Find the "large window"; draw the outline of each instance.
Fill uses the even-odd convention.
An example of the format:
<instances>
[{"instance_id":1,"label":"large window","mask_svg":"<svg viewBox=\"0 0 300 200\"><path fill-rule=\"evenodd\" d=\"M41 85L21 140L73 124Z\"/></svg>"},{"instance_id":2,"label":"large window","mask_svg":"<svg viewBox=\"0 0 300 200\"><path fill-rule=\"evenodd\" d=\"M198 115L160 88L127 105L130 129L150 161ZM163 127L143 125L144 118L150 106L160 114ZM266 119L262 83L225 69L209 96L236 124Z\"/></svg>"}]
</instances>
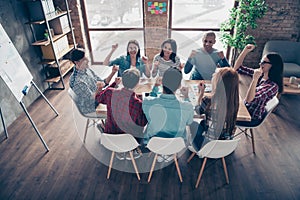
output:
<instances>
[{"instance_id":1,"label":"large window","mask_svg":"<svg viewBox=\"0 0 300 200\"><path fill-rule=\"evenodd\" d=\"M217 41L214 47L220 50L223 50L226 54L226 50L223 45L220 41L220 29L221 23L229 17L230 13L229 11L234 5L235 0L193 0L189 1L183 0L170 0L171 4L171 18L170 22L171 32L171 37L177 41L178 45L178 50L180 58L184 61L187 59L192 49L196 49L202 47L202 36L205 31L212 30L216 33Z\"/></svg>"},{"instance_id":2,"label":"large window","mask_svg":"<svg viewBox=\"0 0 300 200\"><path fill-rule=\"evenodd\" d=\"M112 44L118 43L119 47L113 56L125 55L126 53L127 42L132 39L137 39L143 52L144 47L143 30L143 8L142 4L143 0L85 0L85 8L87 19L87 23L89 35L88 34L90 47L92 51L92 59L93 63L98 63L102 62L111 49Z\"/></svg>"},{"instance_id":3,"label":"large window","mask_svg":"<svg viewBox=\"0 0 300 200\"><path fill-rule=\"evenodd\" d=\"M92 51L92 59L93 63L98 63L102 62L111 49L112 44L118 43L119 47L112 57L126 54L127 42L131 39L137 39L140 43L141 51L143 56L144 52L144 31L143 6L144 0L85 0L84 9L86 14L88 31L89 46ZM188 1L184 0L169 0L170 6L170 11L169 24L171 37L177 41L178 45L178 54L184 62L192 49L200 48L202 45L201 39L204 31L211 30L215 31L217 35L217 42L214 47L221 50L226 51L220 41L220 26L223 21L229 17L229 9L234 6L234 0L192 0Z\"/></svg>"}]
</instances>

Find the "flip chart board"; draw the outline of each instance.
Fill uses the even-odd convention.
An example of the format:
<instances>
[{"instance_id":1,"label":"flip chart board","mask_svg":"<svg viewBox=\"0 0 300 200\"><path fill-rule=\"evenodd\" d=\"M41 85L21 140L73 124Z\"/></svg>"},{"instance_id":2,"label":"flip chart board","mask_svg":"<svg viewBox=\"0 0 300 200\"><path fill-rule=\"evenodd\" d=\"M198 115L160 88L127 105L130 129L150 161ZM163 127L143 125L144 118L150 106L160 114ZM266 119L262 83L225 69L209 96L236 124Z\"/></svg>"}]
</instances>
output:
<instances>
[{"instance_id":1,"label":"flip chart board","mask_svg":"<svg viewBox=\"0 0 300 200\"><path fill-rule=\"evenodd\" d=\"M0 23L0 76L4 81L15 97L20 103L24 95L29 89L31 85L31 82L33 78L31 74L23 60L19 54L17 50L7 34Z\"/></svg>"}]
</instances>

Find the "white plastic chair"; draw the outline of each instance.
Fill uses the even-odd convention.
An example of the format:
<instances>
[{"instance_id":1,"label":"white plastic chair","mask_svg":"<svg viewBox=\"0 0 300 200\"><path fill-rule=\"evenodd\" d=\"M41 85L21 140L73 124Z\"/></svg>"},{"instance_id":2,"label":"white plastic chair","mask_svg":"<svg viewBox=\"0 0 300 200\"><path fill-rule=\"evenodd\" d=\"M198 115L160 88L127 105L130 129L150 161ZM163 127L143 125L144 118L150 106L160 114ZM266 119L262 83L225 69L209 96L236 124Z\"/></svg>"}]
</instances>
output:
<instances>
[{"instance_id":1,"label":"white plastic chair","mask_svg":"<svg viewBox=\"0 0 300 200\"><path fill-rule=\"evenodd\" d=\"M232 140L213 140L209 142L202 148L197 152L197 154L200 158L204 158L198 177L195 187L197 188L200 182L204 169L206 164L207 158L216 159L222 158L222 161L227 184L229 184L229 181L227 169L225 161L225 157L233 152L237 147L238 143L240 139L236 139Z\"/></svg>"},{"instance_id":2,"label":"white plastic chair","mask_svg":"<svg viewBox=\"0 0 300 200\"><path fill-rule=\"evenodd\" d=\"M140 180L139 172L138 171L135 160L133 156L133 152L132 151L137 148L139 144L133 136L129 134L112 134L102 133L101 138L101 144L106 148L112 152L109 167L107 177L107 179L109 179L114 158L115 152L120 153L124 153L129 152L133 166L137 176L138 180Z\"/></svg>"},{"instance_id":3,"label":"white plastic chair","mask_svg":"<svg viewBox=\"0 0 300 200\"><path fill-rule=\"evenodd\" d=\"M163 155L168 155L173 156L179 178L181 182L183 182L180 170L177 159L177 154L181 151L186 148L183 138L180 137L172 138L152 137L149 141L147 145L147 147L151 152L155 153L154 159L152 165L149 176L148 177L148 182L150 182L153 172L156 162L158 155L158 154Z\"/></svg>"},{"instance_id":4,"label":"white plastic chair","mask_svg":"<svg viewBox=\"0 0 300 200\"><path fill-rule=\"evenodd\" d=\"M253 128L257 128L263 124L263 123L267 118L273 111L279 103L279 101L277 97L275 96L270 100L268 101L265 107L267 113L263 119L258 125L252 126L237 126L239 125L235 126L240 129L241 132L240 132L236 134L235 133L235 137L241 134L241 133L245 133L246 136L250 137L252 141L252 145L253 153L255 153L255 144L254 139ZM250 129L250 136L247 132L248 129Z\"/></svg>"},{"instance_id":5,"label":"white plastic chair","mask_svg":"<svg viewBox=\"0 0 300 200\"><path fill-rule=\"evenodd\" d=\"M77 104L78 100L78 96L75 93L70 87L68 90L69 97L70 96L74 102L75 105L80 114L87 120L86 123L84 135L83 141L85 144L86 139L87 131L90 126L90 122L91 120L93 121L92 125L94 125L96 124L96 120L103 120L107 117L105 116L101 116L96 114L96 111L95 113L91 113L85 114L81 112L80 108L78 108Z\"/></svg>"}]
</instances>

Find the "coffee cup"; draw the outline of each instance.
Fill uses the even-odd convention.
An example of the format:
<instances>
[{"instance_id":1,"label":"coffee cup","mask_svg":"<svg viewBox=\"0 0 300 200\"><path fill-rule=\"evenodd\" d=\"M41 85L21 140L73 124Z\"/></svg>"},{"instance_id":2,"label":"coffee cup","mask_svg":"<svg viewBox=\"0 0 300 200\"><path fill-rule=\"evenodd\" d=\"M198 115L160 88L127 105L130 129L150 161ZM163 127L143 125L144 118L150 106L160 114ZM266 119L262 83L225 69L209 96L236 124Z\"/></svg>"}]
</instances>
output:
<instances>
[{"instance_id":1,"label":"coffee cup","mask_svg":"<svg viewBox=\"0 0 300 200\"><path fill-rule=\"evenodd\" d=\"M291 76L289 80L289 83L294 84L296 84L297 80L297 77L293 76Z\"/></svg>"}]
</instances>

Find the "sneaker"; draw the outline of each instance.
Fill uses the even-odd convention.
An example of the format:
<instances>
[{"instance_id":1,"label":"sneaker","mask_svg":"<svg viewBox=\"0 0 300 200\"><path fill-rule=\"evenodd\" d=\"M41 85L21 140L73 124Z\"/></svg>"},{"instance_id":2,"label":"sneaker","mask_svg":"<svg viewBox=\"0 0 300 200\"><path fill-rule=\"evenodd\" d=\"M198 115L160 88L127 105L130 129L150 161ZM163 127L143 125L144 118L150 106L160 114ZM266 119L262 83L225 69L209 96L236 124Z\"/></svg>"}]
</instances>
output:
<instances>
[{"instance_id":1,"label":"sneaker","mask_svg":"<svg viewBox=\"0 0 300 200\"><path fill-rule=\"evenodd\" d=\"M97 124L97 126L98 130L102 133L104 133L104 128L102 123L101 123Z\"/></svg>"},{"instance_id":2,"label":"sneaker","mask_svg":"<svg viewBox=\"0 0 300 200\"><path fill-rule=\"evenodd\" d=\"M141 155L137 149L133 150L133 158L136 159L140 158L141 156ZM126 154L126 159L128 160L132 160L131 159L129 152Z\"/></svg>"},{"instance_id":3,"label":"sneaker","mask_svg":"<svg viewBox=\"0 0 300 200\"><path fill-rule=\"evenodd\" d=\"M166 162L169 162L173 160L173 159L172 155L159 155L157 158L157 162L164 162L162 161Z\"/></svg>"},{"instance_id":4,"label":"sneaker","mask_svg":"<svg viewBox=\"0 0 300 200\"><path fill-rule=\"evenodd\" d=\"M122 160L126 159L125 158L125 153L116 153L116 155L117 159Z\"/></svg>"}]
</instances>

